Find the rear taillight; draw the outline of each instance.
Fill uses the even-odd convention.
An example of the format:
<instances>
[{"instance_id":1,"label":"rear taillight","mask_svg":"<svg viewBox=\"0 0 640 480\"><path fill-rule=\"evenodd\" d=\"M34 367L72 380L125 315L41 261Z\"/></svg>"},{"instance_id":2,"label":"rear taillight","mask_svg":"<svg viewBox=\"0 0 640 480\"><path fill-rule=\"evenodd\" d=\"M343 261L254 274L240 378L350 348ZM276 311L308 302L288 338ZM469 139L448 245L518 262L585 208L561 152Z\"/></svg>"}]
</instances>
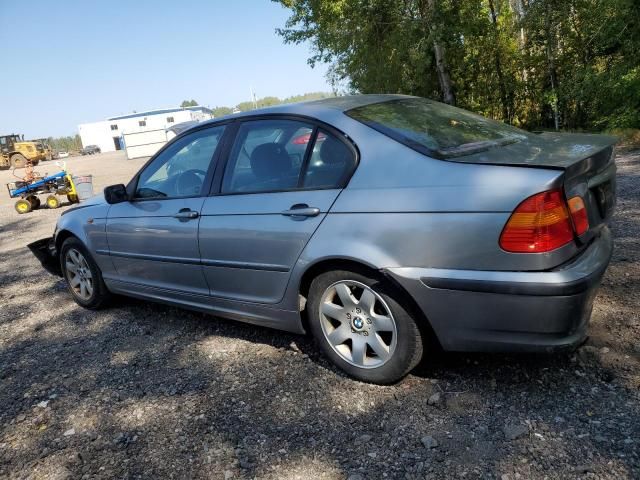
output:
<instances>
[{"instance_id":1,"label":"rear taillight","mask_svg":"<svg viewBox=\"0 0 640 480\"><path fill-rule=\"evenodd\" d=\"M586 232L589 227L589 223L587 213L584 202L582 198L578 196L568 199L568 204L575 231L578 236L579 236Z\"/></svg>"},{"instance_id":2,"label":"rear taillight","mask_svg":"<svg viewBox=\"0 0 640 480\"><path fill-rule=\"evenodd\" d=\"M565 201L561 190L551 190L534 195L523 201L514 211L504 228L500 237L500 247L508 252L521 253L541 253L553 250L571 242L574 237L573 229Z\"/></svg>"}]
</instances>

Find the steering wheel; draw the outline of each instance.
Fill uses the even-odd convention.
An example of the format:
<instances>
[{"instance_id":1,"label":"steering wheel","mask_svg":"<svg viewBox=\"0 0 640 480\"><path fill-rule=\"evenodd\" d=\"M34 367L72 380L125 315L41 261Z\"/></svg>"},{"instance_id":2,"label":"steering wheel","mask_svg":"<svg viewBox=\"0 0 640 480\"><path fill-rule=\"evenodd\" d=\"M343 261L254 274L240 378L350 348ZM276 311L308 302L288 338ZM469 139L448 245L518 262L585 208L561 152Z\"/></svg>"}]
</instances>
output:
<instances>
[{"instance_id":1,"label":"steering wheel","mask_svg":"<svg viewBox=\"0 0 640 480\"><path fill-rule=\"evenodd\" d=\"M178 175L175 183L176 193L181 196L199 195L206 173L205 171L197 169L191 169L183 172Z\"/></svg>"}]
</instances>

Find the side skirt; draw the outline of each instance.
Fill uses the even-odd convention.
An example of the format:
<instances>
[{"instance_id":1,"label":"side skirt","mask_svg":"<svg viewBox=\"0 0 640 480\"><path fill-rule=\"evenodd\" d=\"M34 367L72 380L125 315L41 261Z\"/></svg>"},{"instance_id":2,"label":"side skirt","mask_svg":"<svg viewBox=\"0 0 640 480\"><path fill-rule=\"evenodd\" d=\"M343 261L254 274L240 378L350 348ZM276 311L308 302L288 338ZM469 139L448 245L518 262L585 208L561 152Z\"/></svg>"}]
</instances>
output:
<instances>
[{"instance_id":1,"label":"side skirt","mask_svg":"<svg viewBox=\"0 0 640 480\"><path fill-rule=\"evenodd\" d=\"M254 303L241 302L209 296L197 295L171 290L152 287L111 279L104 278L107 288L113 293L151 301L202 312L234 320L299 334L305 333L299 312L279 309Z\"/></svg>"}]
</instances>

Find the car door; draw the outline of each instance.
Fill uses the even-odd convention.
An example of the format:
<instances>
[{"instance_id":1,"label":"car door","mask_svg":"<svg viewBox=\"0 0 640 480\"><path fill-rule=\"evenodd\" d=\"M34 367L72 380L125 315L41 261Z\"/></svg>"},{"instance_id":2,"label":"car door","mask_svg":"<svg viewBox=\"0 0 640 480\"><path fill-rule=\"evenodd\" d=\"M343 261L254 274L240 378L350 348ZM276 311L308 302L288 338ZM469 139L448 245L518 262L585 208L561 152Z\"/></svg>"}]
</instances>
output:
<instances>
[{"instance_id":1,"label":"car door","mask_svg":"<svg viewBox=\"0 0 640 480\"><path fill-rule=\"evenodd\" d=\"M213 297L260 303L278 303L283 297L291 271L304 247L320 224L355 168L356 160L356 149L338 132L319 127L309 121L287 118L268 118L241 121L216 194L205 199L200 222L200 248L203 270Z\"/></svg>"},{"instance_id":2,"label":"car door","mask_svg":"<svg viewBox=\"0 0 640 480\"><path fill-rule=\"evenodd\" d=\"M114 204L109 211L106 229L110 255L117 273L117 280L135 286L160 288L164 290L209 296L209 289L201 268L198 244L198 224L205 195L209 192L218 150L226 126L214 126L188 134L172 143L143 168L136 179L131 201Z\"/></svg>"}]
</instances>

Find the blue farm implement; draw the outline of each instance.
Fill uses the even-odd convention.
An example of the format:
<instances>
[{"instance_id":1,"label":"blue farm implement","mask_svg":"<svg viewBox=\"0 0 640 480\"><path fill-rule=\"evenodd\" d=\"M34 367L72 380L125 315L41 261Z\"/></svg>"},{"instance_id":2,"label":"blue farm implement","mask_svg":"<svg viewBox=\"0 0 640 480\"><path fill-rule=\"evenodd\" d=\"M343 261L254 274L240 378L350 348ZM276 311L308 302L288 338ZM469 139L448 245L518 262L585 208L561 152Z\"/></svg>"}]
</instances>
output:
<instances>
[{"instance_id":1,"label":"blue farm implement","mask_svg":"<svg viewBox=\"0 0 640 480\"><path fill-rule=\"evenodd\" d=\"M70 174L65 171L63 171L41 178L37 178L30 182L24 181L18 181L7 184L8 191L11 198L19 198L15 204L16 211L21 214L29 212L39 207L41 203L37 195L47 195L45 202L48 208L56 208L60 206L60 202L57 195L66 195L67 199L72 203L78 202L78 197L74 182Z\"/></svg>"}]
</instances>

